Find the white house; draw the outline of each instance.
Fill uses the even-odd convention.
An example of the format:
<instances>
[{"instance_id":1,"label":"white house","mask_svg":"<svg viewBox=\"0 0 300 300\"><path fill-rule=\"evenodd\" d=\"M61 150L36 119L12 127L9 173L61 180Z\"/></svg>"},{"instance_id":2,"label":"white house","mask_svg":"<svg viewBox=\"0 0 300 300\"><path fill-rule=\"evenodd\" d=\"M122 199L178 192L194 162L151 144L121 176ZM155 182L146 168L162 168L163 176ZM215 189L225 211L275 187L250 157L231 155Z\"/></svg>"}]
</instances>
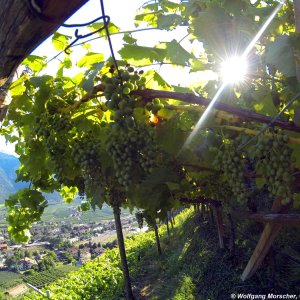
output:
<instances>
[{"instance_id":1,"label":"white house","mask_svg":"<svg viewBox=\"0 0 300 300\"><path fill-rule=\"evenodd\" d=\"M36 261L27 257L26 257L22 259L17 263L17 269L20 271L24 271L32 268L33 265L37 265Z\"/></svg>"}]
</instances>

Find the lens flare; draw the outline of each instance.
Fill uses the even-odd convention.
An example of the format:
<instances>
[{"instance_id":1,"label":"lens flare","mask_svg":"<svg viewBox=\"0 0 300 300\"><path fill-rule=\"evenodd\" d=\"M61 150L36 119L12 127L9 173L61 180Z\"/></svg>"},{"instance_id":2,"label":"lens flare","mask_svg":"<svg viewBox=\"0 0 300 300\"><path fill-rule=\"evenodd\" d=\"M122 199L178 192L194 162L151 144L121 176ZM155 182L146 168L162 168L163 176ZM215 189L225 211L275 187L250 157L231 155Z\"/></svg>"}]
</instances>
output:
<instances>
[{"instance_id":1,"label":"lens flare","mask_svg":"<svg viewBox=\"0 0 300 300\"><path fill-rule=\"evenodd\" d=\"M247 68L246 58L266 29L275 17L281 8L285 4L285 0L281 0L272 13L251 41L240 57L236 57L233 59L235 62L239 60L243 61L244 66L239 66L237 71L240 75L233 74L233 70L227 71L227 75L224 76L224 80L222 85L217 92L213 98L211 102L197 123L195 127L187 139L179 153L186 147L188 146L197 132L201 127L208 116L213 106L221 95L230 82L233 83L236 79L240 80L241 76L241 72L245 77ZM228 70L228 69L233 66L228 63L229 68L223 68ZM232 64L232 60L231 58L231 62Z\"/></svg>"},{"instance_id":2,"label":"lens flare","mask_svg":"<svg viewBox=\"0 0 300 300\"><path fill-rule=\"evenodd\" d=\"M235 83L237 83L244 80L247 73L248 65L246 59L242 57L235 56L223 62L221 66L221 74L223 82L230 84Z\"/></svg>"}]
</instances>

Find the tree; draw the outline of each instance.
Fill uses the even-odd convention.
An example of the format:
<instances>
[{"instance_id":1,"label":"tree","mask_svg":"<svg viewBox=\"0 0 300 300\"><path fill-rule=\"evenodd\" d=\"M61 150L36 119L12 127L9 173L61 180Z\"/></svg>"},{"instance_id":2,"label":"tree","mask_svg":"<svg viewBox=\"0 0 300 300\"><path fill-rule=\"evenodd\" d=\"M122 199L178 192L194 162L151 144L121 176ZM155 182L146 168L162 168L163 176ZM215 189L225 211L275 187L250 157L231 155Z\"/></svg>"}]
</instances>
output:
<instances>
[{"instance_id":1,"label":"tree","mask_svg":"<svg viewBox=\"0 0 300 300\"><path fill-rule=\"evenodd\" d=\"M47 256L48 257L54 260L58 259L57 258L57 256L55 252L51 250L46 250L45 253Z\"/></svg>"},{"instance_id":2,"label":"tree","mask_svg":"<svg viewBox=\"0 0 300 300\"><path fill-rule=\"evenodd\" d=\"M26 249L24 253L24 256L30 258L32 257L33 253L27 249Z\"/></svg>"},{"instance_id":3,"label":"tree","mask_svg":"<svg viewBox=\"0 0 300 300\"><path fill-rule=\"evenodd\" d=\"M24 252L22 250L18 249L15 251L14 250L14 255L18 261L24 258L25 256Z\"/></svg>"},{"instance_id":4,"label":"tree","mask_svg":"<svg viewBox=\"0 0 300 300\"><path fill-rule=\"evenodd\" d=\"M63 261L64 259L68 264L73 262L74 258L73 260L73 257L69 251L63 251L62 253L63 257ZM78 256L80 257L80 253L77 254L79 254ZM78 251L80 251L79 249Z\"/></svg>"},{"instance_id":5,"label":"tree","mask_svg":"<svg viewBox=\"0 0 300 300\"><path fill-rule=\"evenodd\" d=\"M35 274L35 270L31 269L26 271L23 273L23 274L27 276L30 275L34 275Z\"/></svg>"},{"instance_id":6,"label":"tree","mask_svg":"<svg viewBox=\"0 0 300 300\"><path fill-rule=\"evenodd\" d=\"M55 265L54 259L50 256L47 256L45 257L41 260L38 262L38 266L39 272L41 272L47 270L52 269Z\"/></svg>"},{"instance_id":7,"label":"tree","mask_svg":"<svg viewBox=\"0 0 300 300\"><path fill-rule=\"evenodd\" d=\"M5 265L7 266L9 270L14 270L16 269L16 265L19 260L18 258L17 260L17 257L13 255L14 256L8 256L5 261Z\"/></svg>"}]
</instances>

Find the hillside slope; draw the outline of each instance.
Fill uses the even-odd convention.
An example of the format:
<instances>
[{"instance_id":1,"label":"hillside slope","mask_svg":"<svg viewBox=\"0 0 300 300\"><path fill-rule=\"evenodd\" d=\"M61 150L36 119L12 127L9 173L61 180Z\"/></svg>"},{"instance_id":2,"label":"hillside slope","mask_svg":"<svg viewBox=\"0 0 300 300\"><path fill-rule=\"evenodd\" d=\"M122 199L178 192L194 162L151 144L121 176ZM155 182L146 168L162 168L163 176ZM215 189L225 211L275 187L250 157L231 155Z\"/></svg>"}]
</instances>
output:
<instances>
[{"instance_id":1,"label":"hillside slope","mask_svg":"<svg viewBox=\"0 0 300 300\"><path fill-rule=\"evenodd\" d=\"M149 250L135 271L134 282L140 300L207 300L232 299L231 294L265 294L271 293L278 294L300 294L299 282L300 278L300 266L290 264L285 260L281 260L280 256L276 255L276 263L272 260L274 253L265 260L261 269L250 279L245 282L241 281L240 277L251 255L256 243L251 244L244 238L236 239L236 256L232 257L227 249L221 251L218 247L218 240L216 227L201 219L198 214L187 220L182 225L174 228L170 240L166 236L163 241L164 254L158 259L155 249Z\"/></svg>"}]
</instances>

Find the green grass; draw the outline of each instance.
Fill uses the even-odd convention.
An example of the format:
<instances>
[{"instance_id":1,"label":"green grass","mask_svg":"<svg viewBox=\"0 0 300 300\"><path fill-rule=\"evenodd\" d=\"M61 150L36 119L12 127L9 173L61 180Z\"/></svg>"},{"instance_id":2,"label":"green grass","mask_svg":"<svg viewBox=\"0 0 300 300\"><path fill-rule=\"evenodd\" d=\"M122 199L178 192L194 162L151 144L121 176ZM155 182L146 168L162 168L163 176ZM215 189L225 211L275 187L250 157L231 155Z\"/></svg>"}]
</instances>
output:
<instances>
[{"instance_id":1,"label":"green grass","mask_svg":"<svg viewBox=\"0 0 300 300\"><path fill-rule=\"evenodd\" d=\"M230 299L231 293L244 293L263 294L272 292L280 294L287 293L294 293L299 294L300 288L295 282L300 282L300 278L294 281L287 279L291 274L289 269L282 270L278 264L276 267L276 275L274 279L271 278L268 266L264 265L253 277L245 282L241 281L240 277L253 250L249 245L238 247L237 252L237 257L233 259L230 255L228 250L222 250L218 249L218 244L216 228L200 221L197 216L189 218L180 225L173 229L170 239L164 234L162 237L162 244L163 254L160 258L155 247L150 248L142 258L140 264L133 272L133 282L135 294L139 300L209 300Z\"/></svg>"},{"instance_id":2,"label":"green grass","mask_svg":"<svg viewBox=\"0 0 300 300\"><path fill-rule=\"evenodd\" d=\"M15 286L19 283L22 283L22 275L13 272L5 271L0 271L0 291L4 291Z\"/></svg>"},{"instance_id":3,"label":"green grass","mask_svg":"<svg viewBox=\"0 0 300 300\"><path fill-rule=\"evenodd\" d=\"M74 271L78 269L79 268L71 264L63 264L58 266L57 265L56 269L62 272L66 273Z\"/></svg>"}]
</instances>

